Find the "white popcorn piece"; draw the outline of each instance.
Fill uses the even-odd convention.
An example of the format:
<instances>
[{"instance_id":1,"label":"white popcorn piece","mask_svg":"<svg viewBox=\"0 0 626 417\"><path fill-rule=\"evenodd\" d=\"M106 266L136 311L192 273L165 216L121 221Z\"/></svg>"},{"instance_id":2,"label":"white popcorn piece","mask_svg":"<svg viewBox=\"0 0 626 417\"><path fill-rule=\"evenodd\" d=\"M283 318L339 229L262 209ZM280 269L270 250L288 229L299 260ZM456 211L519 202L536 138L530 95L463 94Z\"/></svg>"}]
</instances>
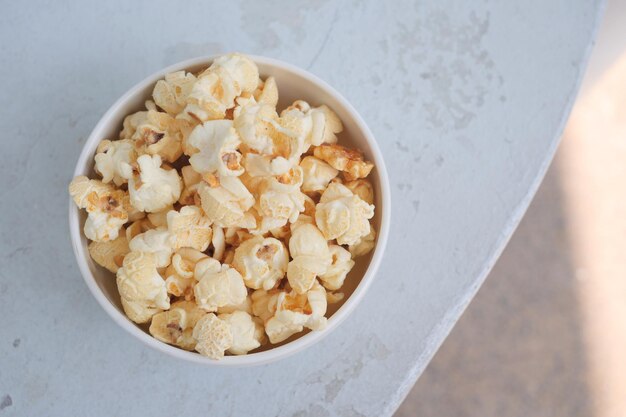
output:
<instances>
[{"instance_id":1,"label":"white popcorn piece","mask_svg":"<svg viewBox=\"0 0 626 417\"><path fill-rule=\"evenodd\" d=\"M369 234L371 229L369 221L374 215L374 206L367 203L357 196L352 193L348 188L341 184L337 183L331 183L321 196L320 201L317 205L315 217L316 223L326 239L331 240L336 239L338 244L343 245L353 245L359 241L359 239Z\"/></svg>"},{"instance_id":2,"label":"white popcorn piece","mask_svg":"<svg viewBox=\"0 0 626 417\"><path fill-rule=\"evenodd\" d=\"M261 319L263 323L267 322L274 314L276 310L276 301L280 292L277 290L272 290L268 291L260 289L253 292L250 296L252 315Z\"/></svg>"},{"instance_id":3,"label":"white popcorn piece","mask_svg":"<svg viewBox=\"0 0 626 417\"><path fill-rule=\"evenodd\" d=\"M280 125L296 133L302 140L305 145L303 152L307 152L309 145L318 146L324 143L336 143L337 139L336 134L341 132L343 129L342 123L336 114L325 105L316 108L312 107L306 102L302 100L298 100L280 113Z\"/></svg>"},{"instance_id":4,"label":"white popcorn piece","mask_svg":"<svg viewBox=\"0 0 626 417\"><path fill-rule=\"evenodd\" d=\"M316 281L316 277L326 272L331 263L331 257L326 240L318 228L314 225L302 222L296 226L292 231L291 237L289 241L289 249L292 259L288 265L287 272L287 276L289 283L295 292L299 294L305 293L312 288Z\"/></svg>"},{"instance_id":5,"label":"white popcorn piece","mask_svg":"<svg viewBox=\"0 0 626 417\"><path fill-rule=\"evenodd\" d=\"M129 243L130 250L134 252L142 252L154 254L155 262L157 268L162 268L167 266L170 264L172 255L174 250L175 240L175 236L166 229L164 228L158 228L156 229L151 229L134 237Z\"/></svg>"},{"instance_id":6,"label":"white popcorn piece","mask_svg":"<svg viewBox=\"0 0 626 417\"><path fill-rule=\"evenodd\" d=\"M88 250L92 259L98 264L103 267L116 274L118 270L122 265L124 257L130 252L129 246L125 234L121 234L114 240L103 242L91 242L88 246Z\"/></svg>"},{"instance_id":7,"label":"white popcorn piece","mask_svg":"<svg viewBox=\"0 0 626 417\"><path fill-rule=\"evenodd\" d=\"M228 265L224 264L220 266L218 261L209 258L199 262L196 266L196 270L195 275L198 281L194 288L194 293L196 301L199 307L209 312L216 312L220 307L241 305L247 296L247 291L242 277L238 271ZM219 266L219 270L215 269Z\"/></svg>"},{"instance_id":8,"label":"white popcorn piece","mask_svg":"<svg viewBox=\"0 0 626 417\"><path fill-rule=\"evenodd\" d=\"M200 173L208 173L213 174L217 173L220 177L229 176L237 176L242 174L244 170L241 164L241 154L237 151L240 141L238 136L233 126L233 122L229 120L211 120L195 127L187 139L187 143L199 151L190 155L189 161L194 170Z\"/></svg>"},{"instance_id":9,"label":"white popcorn piece","mask_svg":"<svg viewBox=\"0 0 626 417\"><path fill-rule=\"evenodd\" d=\"M304 205L305 195L299 190L303 180L302 168L296 166L291 169L285 174L275 177L268 177L258 186L258 199L256 207L257 212L263 217L288 220L290 222L295 222L298 216L304 209ZM283 224L276 224L272 228L279 227Z\"/></svg>"},{"instance_id":10,"label":"white popcorn piece","mask_svg":"<svg viewBox=\"0 0 626 417\"><path fill-rule=\"evenodd\" d=\"M258 103L252 98L249 99L239 99L237 103L242 103L234 110L234 115L233 124L242 141L246 153L250 150L259 154L270 155L274 153L274 142L272 137L274 130L272 122L279 118L274 106L268 104Z\"/></svg>"},{"instance_id":11,"label":"white popcorn piece","mask_svg":"<svg viewBox=\"0 0 626 417\"><path fill-rule=\"evenodd\" d=\"M127 316L136 323L147 323L155 313L171 308L164 280L158 273L154 254L141 252L131 252L124 257L123 265L117 272L117 285L121 298L122 305Z\"/></svg>"},{"instance_id":12,"label":"white popcorn piece","mask_svg":"<svg viewBox=\"0 0 626 417\"><path fill-rule=\"evenodd\" d=\"M193 330L197 322L207 313L197 307L194 302L188 301L179 301L171 304L170 310L158 313L153 316L149 329L150 334L157 339L166 343L177 346L183 349L190 351L194 350L196 344L196 340L193 336Z\"/></svg>"},{"instance_id":13,"label":"white popcorn piece","mask_svg":"<svg viewBox=\"0 0 626 417\"><path fill-rule=\"evenodd\" d=\"M227 314L220 314L218 318L229 324L233 339L231 347L227 349L227 352L236 355L242 355L261 346L263 340L265 335L263 326L259 319L254 319L249 313L242 311L237 311Z\"/></svg>"},{"instance_id":14,"label":"white popcorn piece","mask_svg":"<svg viewBox=\"0 0 626 417\"><path fill-rule=\"evenodd\" d=\"M103 183L97 180L91 180L84 176L78 176L72 180L69 186L69 192L75 203L80 209L86 209L88 216L83 229L86 237L92 241L103 242L114 240L118 237L120 229L128 220L128 212L124 204L127 195L124 191L115 189L112 185Z\"/></svg>"},{"instance_id":15,"label":"white popcorn piece","mask_svg":"<svg viewBox=\"0 0 626 417\"><path fill-rule=\"evenodd\" d=\"M326 294L327 304L335 304L341 301L345 298L345 294L341 292L337 292L327 291Z\"/></svg>"},{"instance_id":16,"label":"white popcorn piece","mask_svg":"<svg viewBox=\"0 0 626 417\"><path fill-rule=\"evenodd\" d=\"M164 79L156 82L152 95L156 104L157 105L172 116L175 116L183 110L186 104L186 100L192 89L194 84L197 80L193 74L182 71L178 71L164 75Z\"/></svg>"},{"instance_id":17,"label":"white popcorn piece","mask_svg":"<svg viewBox=\"0 0 626 417\"><path fill-rule=\"evenodd\" d=\"M149 221L154 228L164 227L167 228L167 215L172 209L173 211L173 206L170 206L158 212L154 213L148 213L146 217L147 217Z\"/></svg>"},{"instance_id":18,"label":"white popcorn piece","mask_svg":"<svg viewBox=\"0 0 626 417\"><path fill-rule=\"evenodd\" d=\"M177 118L194 122L204 122L210 120L224 119L227 109L234 107L234 101L238 94L236 87L231 79L227 77L220 77L217 73L213 72L212 73L202 74L194 84L186 100L186 106Z\"/></svg>"},{"instance_id":19,"label":"white popcorn piece","mask_svg":"<svg viewBox=\"0 0 626 417\"><path fill-rule=\"evenodd\" d=\"M374 190L372 185L370 181L366 179L357 179L357 180L345 182L344 185L349 189L356 195L364 201L369 204L374 204Z\"/></svg>"},{"instance_id":20,"label":"white popcorn piece","mask_svg":"<svg viewBox=\"0 0 626 417\"><path fill-rule=\"evenodd\" d=\"M144 113L144 118L138 118L134 121L137 125L131 137L136 149L139 154L160 155L164 161L173 162L177 160L182 154L183 126L188 123L186 121L178 120L166 113L154 110L150 110Z\"/></svg>"},{"instance_id":21,"label":"white popcorn piece","mask_svg":"<svg viewBox=\"0 0 626 417\"><path fill-rule=\"evenodd\" d=\"M202 208L210 220L217 225L221 227L226 227L237 226L239 221L243 220L245 212L249 210L254 204L254 197L237 177L222 177L219 186L213 187L206 183L201 183L198 188L198 195L200 196Z\"/></svg>"},{"instance_id":22,"label":"white popcorn piece","mask_svg":"<svg viewBox=\"0 0 626 417\"><path fill-rule=\"evenodd\" d=\"M139 166L138 173L133 175L129 180L129 191L131 204L137 209L143 211L152 213L161 211L170 206L180 198L182 183L175 169L166 170L161 167L161 157L158 155L142 155L136 160Z\"/></svg>"},{"instance_id":23,"label":"white popcorn piece","mask_svg":"<svg viewBox=\"0 0 626 417\"><path fill-rule=\"evenodd\" d=\"M242 303L238 305L229 305L218 308L217 313L220 314L228 314L232 313L236 311L242 311L247 313L252 314L252 303L250 297L246 297Z\"/></svg>"},{"instance_id":24,"label":"white popcorn piece","mask_svg":"<svg viewBox=\"0 0 626 417\"><path fill-rule=\"evenodd\" d=\"M212 258L220 262L223 258L226 246L225 242L225 238L224 229L219 226L213 226L212 246L214 247Z\"/></svg>"},{"instance_id":25,"label":"white popcorn piece","mask_svg":"<svg viewBox=\"0 0 626 417\"><path fill-rule=\"evenodd\" d=\"M274 314L265 324L265 331L269 338L270 342L274 344L282 342L293 335L302 331L304 327L314 330L321 330L325 328L327 320L324 316L327 309L326 291L317 281L310 290L304 294L280 292L276 300L276 310Z\"/></svg>"},{"instance_id":26,"label":"white popcorn piece","mask_svg":"<svg viewBox=\"0 0 626 417\"><path fill-rule=\"evenodd\" d=\"M276 109L278 102L278 90L276 82L274 77L267 77L265 81L263 81L260 78L256 89L253 93L253 96L258 103L270 105Z\"/></svg>"},{"instance_id":27,"label":"white popcorn piece","mask_svg":"<svg viewBox=\"0 0 626 417\"><path fill-rule=\"evenodd\" d=\"M262 155L251 153L247 153L243 161L243 164L247 174L252 177L279 176L288 173L293 166L291 161L281 156Z\"/></svg>"},{"instance_id":28,"label":"white popcorn piece","mask_svg":"<svg viewBox=\"0 0 626 417\"><path fill-rule=\"evenodd\" d=\"M303 171L303 176L302 191L307 192L319 192L326 189L330 181L336 177L339 171L329 165L325 162L312 156L308 156L303 158L300 165Z\"/></svg>"},{"instance_id":29,"label":"white popcorn piece","mask_svg":"<svg viewBox=\"0 0 626 417\"><path fill-rule=\"evenodd\" d=\"M212 359L222 359L225 351L232 347L233 341L233 336L231 331L231 327L226 321L219 319L214 313L209 313L200 318L193 329L192 336L197 342L195 348L199 353Z\"/></svg>"},{"instance_id":30,"label":"white popcorn piece","mask_svg":"<svg viewBox=\"0 0 626 417\"><path fill-rule=\"evenodd\" d=\"M94 158L95 162L95 169L102 177L102 182L107 183L113 182L117 186L127 183L128 179L132 176L133 172L132 164L136 161L137 155L133 141L129 140L119 140L115 141L103 140L98 147Z\"/></svg>"},{"instance_id":31,"label":"white popcorn piece","mask_svg":"<svg viewBox=\"0 0 626 417\"><path fill-rule=\"evenodd\" d=\"M355 149L349 149L337 144L323 144L316 147L314 151L314 156L326 162L334 168L344 172L345 179L349 181L366 177L370 173L374 166L371 162L365 161L361 152Z\"/></svg>"},{"instance_id":32,"label":"white popcorn piece","mask_svg":"<svg viewBox=\"0 0 626 417\"><path fill-rule=\"evenodd\" d=\"M165 282L168 293L178 297L185 297L186 300L192 300L194 296L193 291L193 287L196 282L194 274L195 268L198 262L208 257L207 255L197 250L190 248L180 248L173 254L171 262L165 272Z\"/></svg>"},{"instance_id":33,"label":"white popcorn piece","mask_svg":"<svg viewBox=\"0 0 626 417\"><path fill-rule=\"evenodd\" d=\"M178 201L181 205L194 205L195 203L197 192L199 185L202 181L202 175L194 170L190 165L186 165L181 168L181 174L183 182L183 188L180 197Z\"/></svg>"},{"instance_id":34,"label":"white popcorn piece","mask_svg":"<svg viewBox=\"0 0 626 417\"><path fill-rule=\"evenodd\" d=\"M374 228L370 226L370 233L360 239L353 245L349 245L349 250L353 258L366 255L375 247L376 233Z\"/></svg>"},{"instance_id":35,"label":"white popcorn piece","mask_svg":"<svg viewBox=\"0 0 626 417\"><path fill-rule=\"evenodd\" d=\"M258 69L255 63L249 58L244 55L237 53L230 53L216 58L208 69L207 72L218 71L221 75L225 71L235 83L239 92L237 95L241 95L241 93L253 93L256 89L258 85L259 75Z\"/></svg>"},{"instance_id":36,"label":"white popcorn piece","mask_svg":"<svg viewBox=\"0 0 626 417\"><path fill-rule=\"evenodd\" d=\"M147 219L139 219L130 224L126 229L125 235L129 243L134 237L151 229L155 228L153 224Z\"/></svg>"},{"instance_id":37,"label":"white popcorn piece","mask_svg":"<svg viewBox=\"0 0 626 417\"><path fill-rule=\"evenodd\" d=\"M261 288L268 290L275 286L276 282L284 277L289 259L289 255L283 243L275 238L264 238L261 236L256 236L246 240L236 248L232 266L237 269L242 276L245 284L248 288L257 289Z\"/></svg>"},{"instance_id":38,"label":"white popcorn piece","mask_svg":"<svg viewBox=\"0 0 626 417\"><path fill-rule=\"evenodd\" d=\"M175 249L186 247L192 248L200 251L204 251L208 248L212 235L211 222L209 218L205 216L201 209L196 206L184 206L178 211L172 210L167 213L167 227L170 233L175 236Z\"/></svg>"},{"instance_id":39,"label":"white popcorn piece","mask_svg":"<svg viewBox=\"0 0 626 417\"><path fill-rule=\"evenodd\" d=\"M328 290L337 290L342 287L343 284L347 275L355 264L351 257L351 253L342 247L337 245L329 245L329 251L331 256L332 262L331 264L325 272L319 275L320 280L323 286Z\"/></svg>"}]
</instances>

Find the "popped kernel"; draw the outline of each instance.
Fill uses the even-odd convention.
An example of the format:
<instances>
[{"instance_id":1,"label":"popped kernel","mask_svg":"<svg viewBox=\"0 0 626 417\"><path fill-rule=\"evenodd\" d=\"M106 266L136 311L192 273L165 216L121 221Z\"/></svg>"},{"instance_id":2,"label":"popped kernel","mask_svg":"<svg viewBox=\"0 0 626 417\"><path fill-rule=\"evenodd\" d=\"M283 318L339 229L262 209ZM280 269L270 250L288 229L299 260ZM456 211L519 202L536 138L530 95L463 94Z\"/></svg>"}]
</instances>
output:
<instances>
[{"instance_id":1,"label":"popped kernel","mask_svg":"<svg viewBox=\"0 0 626 417\"><path fill-rule=\"evenodd\" d=\"M261 236L256 236L245 241L239 245L235 251L233 262L233 267L239 271L243 278L244 282L248 288L257 289L262 288L268 290L272 288L276 283L280 279L285 275L289 259L289 255L283 243L274 238L264 238Z\"/></svg>"}]
</instances>

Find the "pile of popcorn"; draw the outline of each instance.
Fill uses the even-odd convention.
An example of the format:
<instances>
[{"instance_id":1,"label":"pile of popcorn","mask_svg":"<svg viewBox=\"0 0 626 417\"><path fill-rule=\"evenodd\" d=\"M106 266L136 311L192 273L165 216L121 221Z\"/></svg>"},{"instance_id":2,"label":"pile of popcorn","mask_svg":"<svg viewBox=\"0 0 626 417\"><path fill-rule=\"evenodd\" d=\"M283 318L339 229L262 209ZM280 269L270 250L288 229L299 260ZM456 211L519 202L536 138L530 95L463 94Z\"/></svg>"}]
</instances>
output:
<instances>
[{"instance_id":1,"label":"pile of popcorn","mask_svg":"<svg viewBox=\"0 0 626 417\"><path fill-rule=\"evenodd\" d=\"M241 356L267 343L276 344L306 329L319 330L325 328L327 305L343 299L342 286L357 257L367 254L375 246L375 233L369 222L374 214L373 185L366 179L374 165L364 160L361 152L335 144L343 123L328 106L313 107L300 99L277 114L278 91L275 78L260 79L256 64L241 54L229 54L216 59L209 68L197 74L180 71L169 74L155 84L152 101L146 101L146 109L125 117L119 140L102 140L95 155L95 171L100 178L74 177L68 190L76 205L87 212L84 230L92 259L115 274L124 312L134 323L149 323L149 332L159 340L218 360L227 353Z\"/></svg>"}]
</instances>

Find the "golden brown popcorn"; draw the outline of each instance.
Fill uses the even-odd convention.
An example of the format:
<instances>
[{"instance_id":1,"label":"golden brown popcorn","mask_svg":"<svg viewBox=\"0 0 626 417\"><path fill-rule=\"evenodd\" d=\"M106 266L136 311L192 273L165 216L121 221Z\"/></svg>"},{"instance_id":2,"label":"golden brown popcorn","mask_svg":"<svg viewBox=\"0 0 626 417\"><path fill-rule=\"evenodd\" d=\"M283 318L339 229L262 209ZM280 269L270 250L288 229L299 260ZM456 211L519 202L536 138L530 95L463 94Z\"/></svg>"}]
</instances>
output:
<instances>
[{"instance_id":1,"label":"golden brown popcorn","mask_svg":"<svg viewBox=\"0 0 626 417\"><path fill-rule=\"evenodd\" d=\"M126 237L122 232L115 240L104 242L91 242L88 247L89 252L91 257L96 263L114 273L121 267L124 258L130 251Z\"/></svg>"},{"instance_id":2,"label":"golden brown popcorn","mask_svg":"<svg viewBox=\"0 0 626 417\"><path fill-rule=\"evenodd\" d=\"M117 284L121 299L122 305L127 316L136 323L146 323L157 313L170 308L170 303L164 281L157 271L155 257L153 253L131 252L124 257L123 265L117 272Z\"/></svg>"},{"instance_id":3,"label":"golden brown popcorn","mask_svg":"<svg viewBox=\"0 0 626 417\"><path fill-rule=\"evenodd\" d=\"M154 102L161 108L174 117L183 110L186 104L186 100L197 79L193 74L182 71L177 71L172 73L166 74L164 79L157 81L153 91Z\"/></svg>"},{"instance_id":4,"label":"golden brown popcorn","mask_svg":"<svg viewBox=\"0 0 626 417\"><path fill-rule=\"evenodd\" d=\"M69 186L69 192L75 203L80 209L86 209L88 216L84 226L84 232L86 237L91 240L99 242L105 242L117 239L121 226L128 221L128 213L123 204L125 197L125 191L118 190L109 184L105 184L97 180L91 180L84 176L78 176L72 180Z\"/></svg>"},{"instance_id":5,"label":"golden brown popcorn","mask_svg":"<svg viewBox=\"0 0 626 417\"><path fill-rule=\"evenodd\" d=\"M161 157L158 155L142 155L137 160L138 166L138 172L133 175L129 180L129 186L130 202L136 209L152 213L161 211L170 206L180 198L182 183L175 169L165 169L161 167Z\"/></svg>"},{"instance_id":6,"label":"golden brown popcorn","mask_svg":"<svg viewBox=\"0 0 626 417\"><path fill-rule=\"evenodd\" d=\"M197 307L194 302L186 301L179 301L172 304L170 310L158 313L153 316L149 329L150 334L157 339L169 344L174 345L189 351L194 350L196 344L196 340L193 336L193 330L197 322L207 313Z\"/></svg>"},{"instance_id":7,"label":"golden brown popcorn","mask_svg":"<svg viewBox=\"0 0 626 417\"><path fill-rule=\"evenodd\" d=\"M264 238L261 236L256 236L241 243L236 249L233 261L233 265L241 274L247 287L254 289L262 288L268 290L275 286L277 281L283 278L286 272L289 259L289 255L286 248L283 243L274 238Z\"/></svg>"},{"instance_id":8,"label":"golden brown popcorn","mask_svg":"<svg viewBox=\"0 0 626 417\"><path fill-rule=\"evenodd\" d=\"M326 162L334 168L344 172L345 179L349 181L361 178L367 177L371 171L374 165L368 161L364 161L361 151L346 148L340 145L332 144L324 144L314 148L314 156Z\"/></svg>"},{"instance_id":9,"label":"golden brown popcorn","mask_svg":"<svg viewBox=\"0 0 626 417\"><path fill-rule=\"evenodd\" d=\"M203 315L193 329L192 337L197 341L195 348L199 353L212 359L220 359L224 357L224 352L232 346L233 342L233 337L230 326L226 321L220 319L213 313Z\"/></svg>"},{"instance_id":10,"label":"golden brown popcorn","mask_svg":"<svg viewBox=\"0 0 626 417\"><path fill-rule=\"evenodd\" d=\"M204 214L200 208L196 206L184 206L178 211L172 210L167 213L167 225L169 232L175 236L175 249L183 247L187 247L195 249L199 251L205 251L208 247L212 236L211 221Z\"/></svg>"},{"instance_id":11,"label":"golden brown popcorn","mask_svg":"<svg viewBox=\"0 0 626 417\"><path fill-rule=\"evenodd\" d=\"M370 233L370 228L369 220L374 216L374 206L367 203L351 192L348 188L341 184L337 183L332 183L323 193L316 207L315 221L317 225L324 235L327 240L331 240L336 239L338 244L343 245L353 245L361 238Z\"/></svg>"}]
</instances>

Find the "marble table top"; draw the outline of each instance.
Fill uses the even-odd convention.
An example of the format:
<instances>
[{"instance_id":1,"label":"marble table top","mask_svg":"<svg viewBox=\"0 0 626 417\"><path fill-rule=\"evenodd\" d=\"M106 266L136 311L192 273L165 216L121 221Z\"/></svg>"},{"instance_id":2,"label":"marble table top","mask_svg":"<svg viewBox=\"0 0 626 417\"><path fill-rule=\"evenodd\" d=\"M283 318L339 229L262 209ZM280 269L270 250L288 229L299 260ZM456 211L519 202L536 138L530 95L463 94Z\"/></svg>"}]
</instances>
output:
<instances>
[{"instance_id":1,"label":"marble table top","mask_svg":"<svg viewBox=\"0 0 626 417\"><path fill-rule=\"evenodd\" d=\"M0 416L170 416L387 416L393 413L484 280L528 206L552 158L587 61L603 4L602 0L506 1L316 1L262 2L243 0L225 2L111 1L4 2L0 16L0 126L2 151L0 155L0 257ZM186 58L233 51L270 56L296 64L327 80L351 101L370 126L384 153L392 184L393 213L389 245L377 279L356 312L321 343L283 361L260 367L237 369L210 369L177 360L147 348L118 327L92 298L76 266L68 237L66 188L84 140L103 113L124 91L153 71Z\"/></svg>"}]
</instances>

